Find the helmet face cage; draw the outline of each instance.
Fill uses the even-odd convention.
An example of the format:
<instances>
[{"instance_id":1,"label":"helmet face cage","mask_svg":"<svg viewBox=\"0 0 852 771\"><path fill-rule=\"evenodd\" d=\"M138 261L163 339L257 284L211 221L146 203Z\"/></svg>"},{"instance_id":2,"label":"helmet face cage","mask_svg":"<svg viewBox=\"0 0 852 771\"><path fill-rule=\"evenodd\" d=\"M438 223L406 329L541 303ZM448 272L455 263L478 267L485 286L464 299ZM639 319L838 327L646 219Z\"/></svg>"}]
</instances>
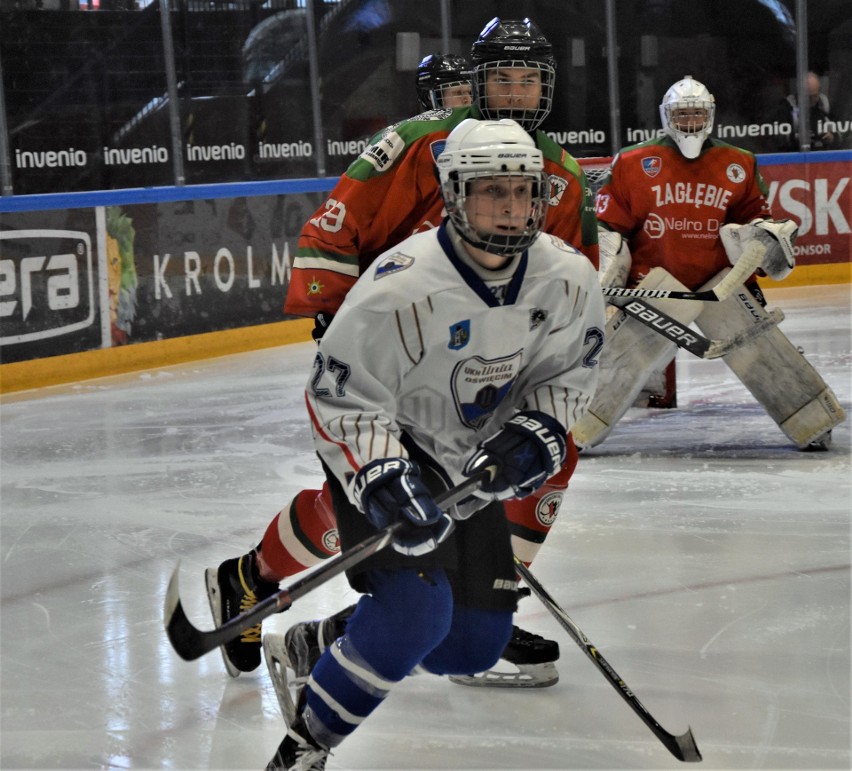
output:
<instances>
[{"instance_id":1,"label":"helmet face cage","mask_svg":"<svg viewBox=\"0 0 852 771\"><path fill-rule=\"evenodd\" d=\"M415 84L418 101L423 110L442 109L446 106L444 100L445 93L451 89L470 85L471 74L468 62L463 57L452 55L432 54L423 58L418 66ZM469 104L471 100L465 100ZM451 106L462 106L459 104Z\"/></svg>"},{"instance_id":2,"label":"helmet face cage","mask_svg":"<svg viewBox=\"0 0 852 771\"><path fill-rule=\"evenodd\" d=\"M711 134L715 117L715 100L704 85L687 76L684 80L677 82L668 90L660 106L661 119L664 130L674 140L682 154L688 158L697 158L705 141Z\"/></svg>"},{"instance_id":3,"label":"helmet face cage","mask_svg":"<svg viewBox=\"0 0 852 771\"><path fill-rule=\"evenodd\" d=\"M473 246L499 256L512 256L522 252L531 246L542 230L549 205L549 184L546 172L540 170L526 171L506 171L490 169L475 169L464 171L453 170L442 182L442 191L448 215L462 238ZM519 181L529 182L528 216L522 228L507 234L501 224L495 222L492 227L480 221L475 225L471 218L472 207L485 205L492 208L501 204L510 205ZM494 180L496 187L503 193L491 203L484 203L485 193L473 194L473 183L478 180Z\"/></svg>"},{"instance_id":4,"label":"helmet face cage","mask_svg":"<svg viewBox=\"0 0 852 771\"><path fill-rule=\"evenodd\" d=\"M535 131L550 113L552 107L555 76L555 68L544 62L515 59L501 59L476 65L473 74L473 100L483 118L491 120L511 119L517 122L527 131ZM528 103L525 99L537 82L540 82L540 92L535 103ZM532 95L526 98L532 100Z\"/></svg>"},{"instance_id":5,"label":"helmet face cage","mask_svg":"<svg viewBox=\"0 0 852 771\"><path fill-rule=\"evenodd\" d=\"M553 47L534 22L529 19L503 21L496 17L488 23L472 46L471 57L473 64L473 101L485 119L496 120L507 118L517 121L527 132L536 130L552 109L556 63L553 53ZM536 103L532 103L531 81L541 83L540 95ZM520 72L516 78L512 77L511 69L533 70L533 75Z\"/></svg>"}]
</instances>

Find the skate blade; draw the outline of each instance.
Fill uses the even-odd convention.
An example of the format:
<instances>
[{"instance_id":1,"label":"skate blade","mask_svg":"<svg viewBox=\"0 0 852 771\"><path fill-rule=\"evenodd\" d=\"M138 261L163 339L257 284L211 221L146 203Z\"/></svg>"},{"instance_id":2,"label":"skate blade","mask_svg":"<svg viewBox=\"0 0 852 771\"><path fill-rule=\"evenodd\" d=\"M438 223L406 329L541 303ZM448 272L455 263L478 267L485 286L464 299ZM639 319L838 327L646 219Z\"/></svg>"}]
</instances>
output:
<instances>
[{"instance_id":1,"label":"skate blade","mask_svg":"<svg viewBox=\"0 0 852 771\"><path fill-rule=\"evenodd\" d=\"M262 639L263 653L281 711L287 725L291 725L296 716L296 703L301 690L307 682L307 678L297 678L287 653L284 634L269 633L264 635Z\"/></svg>"},{"instance_id":2,"label":"skate blade","mask_svg":"<svg viewBox=\"0 0 852 771\"><path fill-rule=\"evenodd\" d=\"M205 579L209 604L214 623L217 628L222 625L221 606L218 581L218 568L209 568L205 570ZM222 655L225 667L229 675L235 678L240 675L240 670L231 663L228 657L224 646L220 646L220 650Z\"/></svg>"},{"instance_id":3,"label":"skate blade","mask_svg":"<svg viewBox=\"0 0 852 771\"><path fill-rule=\"evenodd\" d=\"M472 675L453 675L449 677L450 681L457 684L475 687L508 688L538 688L551 687L559 681L559 674L552 661L540 664L522 664L516 665L518 672L509 672L490 670Z\"/></svg>"}]
</instances>

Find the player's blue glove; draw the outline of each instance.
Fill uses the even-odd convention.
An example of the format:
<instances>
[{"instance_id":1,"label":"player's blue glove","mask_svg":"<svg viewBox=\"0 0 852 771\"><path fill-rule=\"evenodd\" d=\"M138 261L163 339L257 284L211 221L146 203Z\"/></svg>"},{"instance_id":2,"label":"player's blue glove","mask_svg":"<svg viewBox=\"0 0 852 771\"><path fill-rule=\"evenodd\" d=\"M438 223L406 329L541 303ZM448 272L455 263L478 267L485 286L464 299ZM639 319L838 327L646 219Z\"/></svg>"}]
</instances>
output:
<instances>
[{"instance_id":1,"label":"player's blue glove","mask_svg":"<svg viewBox=\"0 0 852 771\"><path fill-rule=\"evenodd\" d=\"M476 495L496 500L503 500L514 497L522 498L532 493L561 468L566 458L566 430L556 419L539 411L522 411L506 423L501 430L480 444L478 449L466 464L463 473L469 477L484 466L494 465L498 469L493 479L482 484Z\"/></svg>"},{"instance_id":2,"label":"player's blue glove","mask_svg":"<svg viewBox=\"0 0 852 771\"><path fill-rule=\"evenodd\" d=\"M423 481L415 464L405 458L391 458L372 461L360 469L355 479L354 494L358 507L377 529L384 529L400 519L404 519L408 525L397 532L392 543L395 550L408 556L419 556L432 551L449 536L454 526L453 520L438 507Z\"/></svg>"}]
</instances>

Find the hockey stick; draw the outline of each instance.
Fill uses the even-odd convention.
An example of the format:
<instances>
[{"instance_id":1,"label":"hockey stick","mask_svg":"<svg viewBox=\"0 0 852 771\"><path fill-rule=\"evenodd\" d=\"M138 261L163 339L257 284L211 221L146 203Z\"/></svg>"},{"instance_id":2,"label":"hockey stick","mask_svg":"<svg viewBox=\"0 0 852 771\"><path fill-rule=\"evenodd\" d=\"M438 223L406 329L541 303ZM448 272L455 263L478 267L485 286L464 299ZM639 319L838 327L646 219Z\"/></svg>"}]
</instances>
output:
<instances>
[{"instance_id":1,"label":"hockey stick","mask_svg":"<svg viewBox=\"0 0 852 771\"><path fill-rule=\"evenodd\" d=\"M686 762L698 762L703 759L689 727L685 733L676 736L664 730L643 705L632 691L575 623L555 601L516 555L514 559L517 571L532 591L602 673L619 694L665 746L677 759Z\"/></svg>"},{"instance_id":2,"label":"hockey stick","mask_svg":"<svg viewBox=\"0 0 852 771\"><path fill-rule=\"evenodd\" d=\"M618 308L665 337L669 338L678 346L703 359L712 359L722 357L751 340L763 334L784 319L784 313L779 309L773 309L767 318L762 319L745 330L725 339L710 339L683 325L675 319L656 308L636 298Z\"/></svg>"},{"instance_id":3,"label":"hockey stick","mask_svg":"<svg viewBox=\"0 0 852 771\"><path fill-rule=\"evenodd\" d=\"M715 301L722 301L726 299L762 264L766 251L766 246L757 240L752 240L748 244L734 267L730 271L717 285L710 289L695 292L676 290L611 287L602 287L603 296L610 297L673 299L686 300Z\"/></svg>"},{"instance_id":4,"label":"hockey stick","mask_svg":"<svg viewBox=\"0 0 852 771\"><path fill-rule=\"evenodd\" d=\"M164 604L165 630L174 650L185 660L192 661L230 641L247 629L259 623L269 616L288 609L294 602L341 573L383 549L390 544L396 531L405 526L404 521L398 521L334 557L330 558L309 574L258 603L253 607L210 631L201 631L190 622L183 608L179 593L179 575L180 563L176 566L169 581ZM442 508L447 508L471 494L493 471L489 467L436 497L435 502Z\"/></svg>"}]
</instances>

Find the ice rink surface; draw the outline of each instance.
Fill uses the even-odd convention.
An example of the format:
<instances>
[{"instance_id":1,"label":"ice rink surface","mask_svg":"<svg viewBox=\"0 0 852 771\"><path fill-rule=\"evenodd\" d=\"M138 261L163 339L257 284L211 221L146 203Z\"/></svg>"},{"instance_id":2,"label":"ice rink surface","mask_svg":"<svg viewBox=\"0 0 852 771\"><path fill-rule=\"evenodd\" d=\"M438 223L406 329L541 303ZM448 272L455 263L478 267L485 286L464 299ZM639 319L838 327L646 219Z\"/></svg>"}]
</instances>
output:
<instances>
[{"instance_id":1,"label":"ice rink surface","mask_svg":"<svg viewBox=\"0 0 852 771\"><path fill-rule=\"evenodd\" d=\"M321 482L302 399L314 345L308 343L8 396L2 400L2 478L0 530L2 597L2 727L0 765L5 769L262 769L283 736L284 724L265 668L231 680L217 651L189 664L175 656L163 632L163 599L168 577L179 559L184 607L198 627L210 628L202 571L256 544L273 515L300 489ZM664 728L675 735L691 725L707 769L850 769L850 426L836 428L830 453L797 452L721 361L701 361L681 352L678 357L678 410L632 410L604 444L582 457L559 517L532 570ZM408 678L329 760L328 769L672 769L680 767L534 597L520 602L519 624L561 642L560 683L549 689L513 691L464 687L430 675ZM769 291L770 306L786 311L781 327L804 351L850 413L850 290L845 285ZM269 632L339 609L356 597L339 577L264 624Z\"/></svg>"}]
</instances>

